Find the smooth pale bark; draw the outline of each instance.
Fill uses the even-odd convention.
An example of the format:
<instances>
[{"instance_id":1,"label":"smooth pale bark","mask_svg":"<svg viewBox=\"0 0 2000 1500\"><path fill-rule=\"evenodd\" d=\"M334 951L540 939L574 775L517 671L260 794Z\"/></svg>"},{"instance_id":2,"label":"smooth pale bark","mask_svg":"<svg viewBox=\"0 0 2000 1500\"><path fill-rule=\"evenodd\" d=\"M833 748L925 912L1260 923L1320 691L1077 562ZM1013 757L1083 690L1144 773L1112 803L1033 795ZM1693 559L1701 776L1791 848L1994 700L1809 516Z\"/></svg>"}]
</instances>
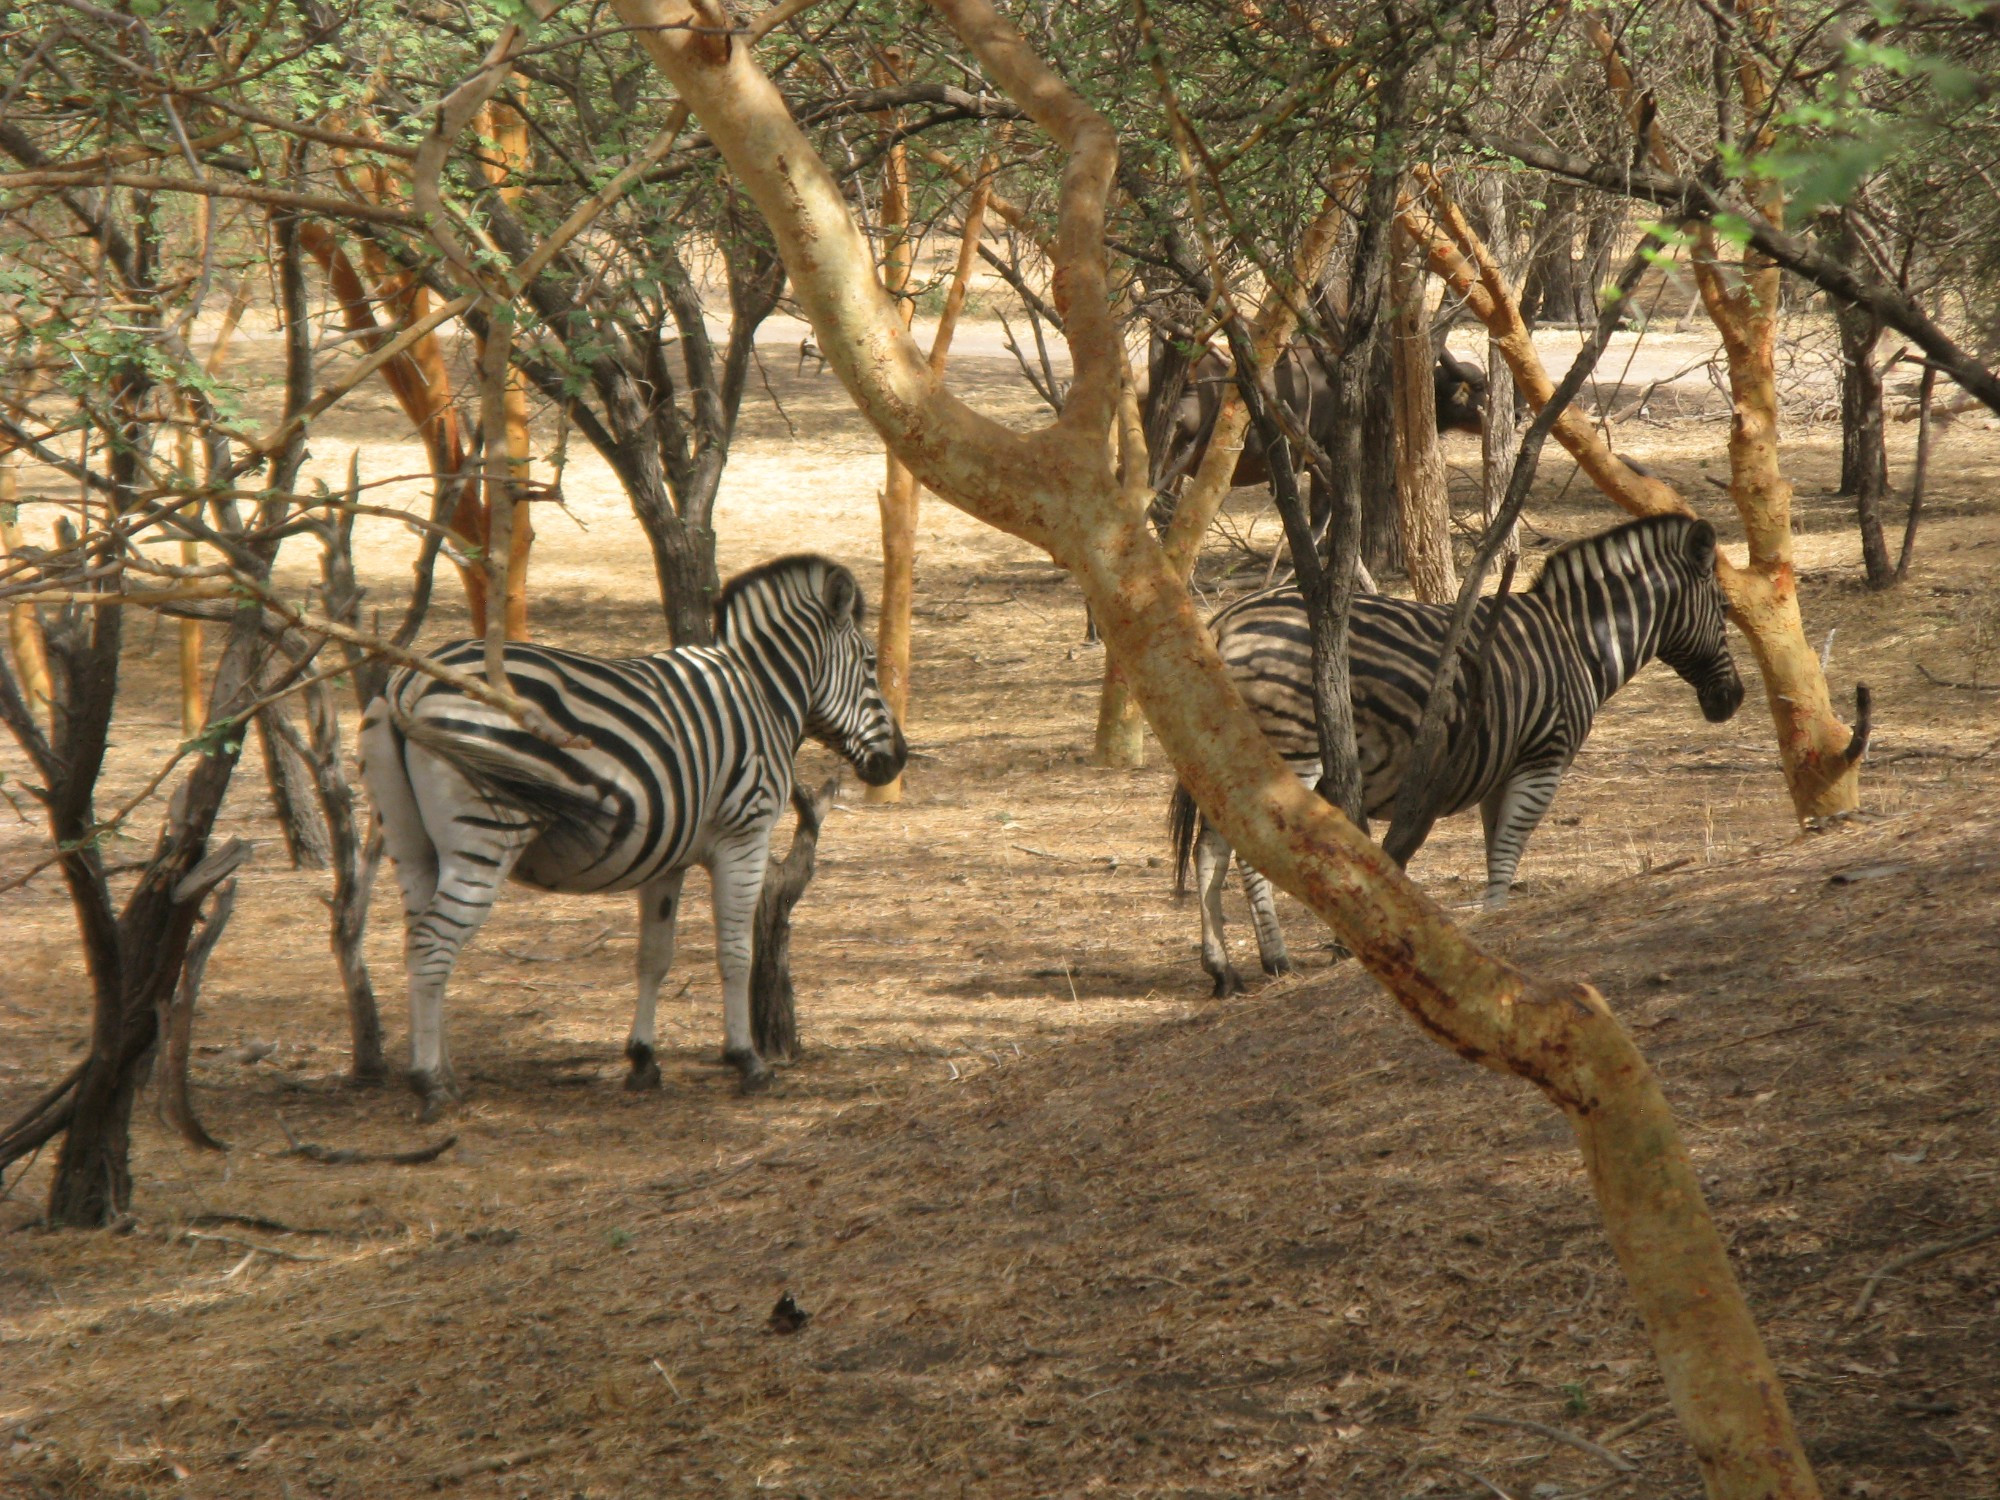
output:
<instances>
[{"instance_id":1,"label":"smooth pale bark","mask_svg":"<svg viewBox=\"0 0 2000 1500\"><path fill-rule=\"evenodd\" d=\"M8 611L9 640L23 696L32 715L43 723L51 720L52 686L42 625L35 605L25 601L15 603ZM13 448L0 453L0 559L17 555L24 538L18 520L20 454Z\"/></svg>"},{"instance_id":2,"label":"smooth pale bark","mask_svg":"<svg viewBox=\"0 0 2000 1500\"><path fill-rule=\"evenodd\" d=\"M526 377L516 368L509 369L502 403L506 449L512 496L508 563L506 571L505 632L508 640L528 640L528 571L534 533L528 494L532 469ZM528 121L507 98L491 100L482 109L479 126L492 142L491 153L481 152L479 163L484 177L498 188L501 199L512 208L525 190L518 180L531 164Z\"/></svg>"},{"instance_id":3,"label":"smooth pale bark","mask_svg":"<svg viewBox=\"0 0 2000 1500\"><path fill-rule=\"evenodd\" d=\"M1748 338L1737 310L1725 305L1722 315L1734 406L1731 436L1732 493L1748 539L1748 563L1741 568L1718 556L1718 572L1734 622L1744 632L1762 672L1788 790L1800 819L1838 813L1858 805L1857 768L1849 756L1855 734L1834 714L1819 658L1805 639L1792 562L1789 484L1778 470L1771 321L1764 318L1761 333ZM1483 245L1433 178L1424 180L1436 220L1407 204L1398 219L1426 248L1432 270L1446 278L1488 328L1531 409L1540 410L1554 390L1511 297ZM1668 484L1628 468L1582 415L1572 410L1558 420L1553 435L1606 496L1631 514L1694 513L1684 498Z\"/></svg>"},{"instance_id":4,"label":"smooth pale bark","mask_svg":"<svg viewBox=\"0 0 2000 1500\"><path fill-rule=\"evenodd\" d=\"M1405 573L1418 600L1448 604L1457 598L1458 584L1451 553L1451 531L1443 450L1437 430L1434 371L1437 362L1431 345L1423 254L1413 239L1397 229L1391 263L1393 385L1396 413L1397 487Z\"/></svg>"},{"instance_id":5,"label":"smooth pale bark","mask_svg":"<svg viewBox=\"0 0 2000 1500\"><path fill-rule=\"evenodd\" d=\"M897 518L907 526L899 536L899 567L893 599L889 585L889 501L884 499L885 586L878 629L878 677L898 722L907 723L908 687L911 654L914 581L915 526L921 497L913 476L891 458L892 472L899 472L908 480L908 513ZM929 357L932 372L942 378L968 290L970 277L983 232L995 163L990 156L985 159L972 188L962 224L959 247ZM904 783L900 775L886 785L867 788L866 800L877 803L900 802Z\"/></svg>"},{"instance_id":6,"label":"smooth pale bark","mask_svg":"<svg viewBox=\"0 0 2000 1500\"><path fill-rule=\"evenodd\" d=\"M1697 224L1692 265L1701 298L1724 344L1732 400L1730 437L1731 493L1749 542L1746 567L1724 577L1733 617L1749 639L1760 666L1789 791L1801 821L1848 814L1859 807L1858 760L1864 738L1835 715L1820 659L1806 639L1796 591L1791 514L1793 488L1779 466L1775 350L1782 274L1777 261L1747 249L1736 266L1725 266L1712 221ZM1755 46L1770 47L1777 13L1765 0L1735 0L1735 79L1741 110L1739 127L1754 154L1771 152L1770 83ZM1678 157L1631 77L1615 40L1597 17L1585 17L1585 30L1600 52L1609 84L1624 102L1635 129L1643 129L1649 159L1664 172L1678 171ZM1784 226L1784 189L1774 178L1752 178L1744 184L1754 210L1768 226Z\"/></svg>"},{"instance_id":7,"label":"smooth pale bark","mask_svg":"<svg viewBox=\"0 0 2000 1500\"><path fill-rule=\"evenodd\" d=\"M1107 295L1103 213L1116 165L1112 131L1038 60L1018 32L981 0L932 0L993 81L1065 150L1054 288L1074 358L1075 380L1054 424L1018 434L973 412L941 386L907 334L834 181L749 53L718 31L719 14L666 0L617 0L616 9L692 109L770 225L821 347L861 410L928 486L969 513L1045 548L1076 576L1165 749L1196 799L1246 858L1323 917L1421 1025L1466 1058L1535 1082L1570 1119L1612 1241L1652 1337L1669 1394L1691 1438L1711 1496L1740 1500L1798 1500L1817 1495L1771 1363L1760 1342L1656 1079L1597 991L1579 982L1535 980L1471 943L1352 826L1300 783L1274 754L1233 688L1188 595L1145 522L1145 484L1119 483L1109 458L1123 358Z\"/></svg>"},{"instance_id":8,"label":"smooth pale bark","mask_svg":"<svg viewBox=\"0 0 2000 1500\"><path fill-rule=\"evenodd\" d=\"M879 496L882 541L883 581L878 620L877 656L878 678L884 698L900 723L907 720L917 520L920 506L920 488L915 476L891 447L886 456L885 485ZM914 249L909 232L909 184L907 147L899 139L886 154L879 218L884 245L881 272L884 287L896 297L900 318L907 331L915 310L907 295ZM877 88L896 83L902 56L892 48L871 71ZM888 785L867 788L863 796L871 803L901 802L904 785L900 776ZM886 132L894 132L900 120L893 110L877 117Z\"/></svg>"}]
</instances>

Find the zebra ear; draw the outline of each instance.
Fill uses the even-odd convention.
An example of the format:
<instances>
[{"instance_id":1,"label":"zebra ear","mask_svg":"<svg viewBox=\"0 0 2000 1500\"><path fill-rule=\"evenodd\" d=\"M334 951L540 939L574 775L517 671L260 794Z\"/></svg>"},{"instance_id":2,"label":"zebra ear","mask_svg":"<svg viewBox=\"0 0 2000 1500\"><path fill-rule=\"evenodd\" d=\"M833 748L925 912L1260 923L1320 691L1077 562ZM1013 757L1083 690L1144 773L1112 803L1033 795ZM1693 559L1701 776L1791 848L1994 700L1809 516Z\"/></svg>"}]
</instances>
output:
<instances>
[{"instance_id":1,"label":"zebra ear","mask_svg":"<svg viewBox=\"0 0 2000 1500\"><path fill-rule=\"evenodd\" d=\"M860 624L861 606L859 586L852 574L843 567L836 567L829 570L824 588L823 598L831 616L837 621L851 619Z\"/></svg>"},{"instance_id":2,"label":"zebra ear","mask_svg":"<svg viewBox=\"0 0 2000 1500\"><path fill-rule=\"evenodd\" d=\"M1712 524L1704 519L1696 519L1688 526L1683 543L1687 557L1697 565L1712 565L1717 548L1717 534Z\"/></svg>"}]
</instances>

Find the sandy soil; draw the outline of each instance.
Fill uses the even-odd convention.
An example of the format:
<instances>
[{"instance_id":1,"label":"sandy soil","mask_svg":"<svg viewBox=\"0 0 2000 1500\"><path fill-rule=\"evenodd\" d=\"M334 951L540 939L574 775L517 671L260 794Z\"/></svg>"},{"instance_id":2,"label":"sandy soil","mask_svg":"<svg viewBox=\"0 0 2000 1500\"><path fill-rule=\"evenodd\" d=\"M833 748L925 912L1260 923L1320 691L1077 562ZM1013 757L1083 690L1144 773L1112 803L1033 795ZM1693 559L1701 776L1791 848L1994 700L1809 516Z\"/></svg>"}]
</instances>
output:
<instances>
[{"instance_id":1,"label":"sandy soil","mask_svg":"<svg viewBox=\"0 0 2000 1500\"><path fill-rule=\"evenodd\" d=\"M10 1180L0 1210L0 1495L390 1495L453 1482L482 1495L1462 1495L1507 1494L1693 1494L1691 1462L1671 1422L1613 1439L1637 1471L1626 1476L1533 1431L1468 1423L1475 1414L1525 1418L1597 1438L1658 1405L1658 1386L1560 1124L1538 1100L1432 1049L1284 907L1302 974L1228 1007L1206 1001L1192 908L1173 902L1163 843L1166 771L1105 772L1084 762L1103 656L1083 643L1079 595L1044 556L930 501L924 514L909 800L889 809L842 803L794 938L807 1055L770 1097L738 1099L724 1070L706 901L692 903L663 1018L666 1091L637 1099L617 1090L637 924L623 902L512 894L458 969L448 1016L472 1088L451 1149L429 1167L324 1167L282 1155L285 1128L322 1143L398 1150L427 1142L403 1093L343 1087L345 1023L323 938L322 875L286 870L258 777L245 765L222 828L261 845L204 996L195 1099L229 1154L200 1157L141 1122L135 1223L120 1236L36 1232L46 1162ZM1995 1493L2000 1253L1991 1243L1886 1285L1866 1319L1844 1321L1863 1276L1898 1253L1990 1219L1994 1120L1996 698L1925 680L2000 681L2000 439L1972 419L1944 435L1912 583L1887 598L1864 594L1847 503L1829 497L1838 429L1801 422L1789 434L1805 613L1840 695L1868 680L1878 722L1862 828L1801 843L1792 834L1756 684L1738 720L1709 727L1672 675L1654 667L1608 709L1527 854L1517 907L1479 930L1525 963L1593 976L1639 1031L1675 1097L1831 1493L1947 1497ZM831 378L795 373L796 334L774 327L764 361L775 396L747 410L718 517L724 571L792 547L828 550L872 581L880 451ZM662 643L644 542L604 470L577 444L535 554L535 628L544 639L612 652ZM0 1113L19 1110L80 1046L85 987L61 885L48 875L5 897L10 959L0 981ZM1670 410L1623 422L1616 437L1731 527L1707 476L1726 473L1719 401L1691 375ZM107 801L132 790L175 739L172 632L135 620ZM368 391L315 432L314 469L387 481L420 463L385 397ZM1260 580L1275 522L1249 492L1236 497L1200 580L1217 597ZM1616 519L1556 457L1527 512L1534 548ZM961 389L1010 421L1037 419L1010 360L977 331L956 366ZM1476 822L1442 826L1414 870L1447 903L1479 890ZM408 533L371 522L361 560L387 608L407 580ZM1700 354L1697 338L1652 334L1608 410ZM398 914L385 882L369 950L399 1045ZM0 874L38 857L37 825L0 822ZM783 1290L814 1315L795 1338L764 1326ZM454 589L443 579L430 641L464 629ZM1454 438L1455 486L1469 496L1477 447Z\"/></svg>"}]
</instances>

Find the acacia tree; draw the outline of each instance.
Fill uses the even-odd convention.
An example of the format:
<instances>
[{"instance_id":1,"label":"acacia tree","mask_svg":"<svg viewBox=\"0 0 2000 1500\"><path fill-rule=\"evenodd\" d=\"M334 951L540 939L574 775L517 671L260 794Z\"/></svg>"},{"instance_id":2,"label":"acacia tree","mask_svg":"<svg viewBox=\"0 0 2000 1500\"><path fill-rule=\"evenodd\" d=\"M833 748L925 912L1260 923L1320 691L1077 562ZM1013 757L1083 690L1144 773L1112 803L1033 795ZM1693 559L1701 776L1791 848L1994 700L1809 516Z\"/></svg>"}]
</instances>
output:
<instances>
[{"instance_id":1,"label":"acacia tree","mask_svg":"<svg viewBox=\"0 0 2000 1500\"><path fill-rule=\"evenodd\" d=\"M1104 209L1116 175L1117 141L1109 126L1040 61L1021 34L981 0L933 0L980 67L1065 151L1056 284L1076 376L1058 419L1033 433L1014 433L985 420L954 397L909 340L831 175L804 139L749 48L717 34L709 12L674 0L618 0L618 11L696 114L769 224L824 352L866 416L934 491L980 518L1044 547L1078 578L1155 731L1197 800L1250 859L1322 916L1424 1026L1470 1057L1537 1082L1572 1122L1611 1235L1660 1354L1663 1374L1715 1496L1815 1496L1770 1359L1763 1352L1656 1081L1598 993L1585 984L1532 980L1459 934L1346 820L1302 787L1273 753L1236 695L1186 593L1147 524L1147 467L1115 458L1143 442L1136 403L1119 401L1123 357L1108 288Z\"/></svg>"}]
</instances>

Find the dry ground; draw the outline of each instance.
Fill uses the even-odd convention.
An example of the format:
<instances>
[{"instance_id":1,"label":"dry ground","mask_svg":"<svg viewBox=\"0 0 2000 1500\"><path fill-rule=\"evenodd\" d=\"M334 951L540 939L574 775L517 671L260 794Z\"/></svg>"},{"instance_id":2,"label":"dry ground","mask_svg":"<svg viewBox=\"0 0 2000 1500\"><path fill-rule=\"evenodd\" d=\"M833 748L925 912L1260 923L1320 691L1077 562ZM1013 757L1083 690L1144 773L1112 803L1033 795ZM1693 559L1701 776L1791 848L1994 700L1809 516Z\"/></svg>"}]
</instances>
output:
<instances>
[{"instance_id":1,"label":"dry ground","mask_svg":"<svg viewBox=\"0 0 2000 1500\"><path fill-rule=\"evenodd\" d=\"M258 780L247 765L223 821L262 844L205 994L195 1099L229 1155L197 1156L142 1123L135 1222L120 1236L36 1230L46 1162L11 1180L0 1208L0 1495L379 1496L451 1486L496 1495L1491 1495L1692 1495L1692 1464L1671 1421L1613 1436L1631 1475L1499 1416L1602 1439L1658 1407L1660 1390L1561 1123L1539 1100L1426 1044L1361 975L1333 969L1298 907L1285 914L1305 972L1242 1001L1213 1005L1161 859L1167 772L1098 772L1083 762L1102 655L1082 645L1076 592L1042 557L933 503L925 512L910 800L836 814L794 944L808 1054L770 1097L740 1100L716 1060L720 1029L705 903L694 902L665 1013L667 1090L637 1099L617 1090L636 924L623 903L512 894L458 970L449 1020L472 1089L451 1150L429 1167L323 1167L280 1155L286 1128L326 1144L399 1149L425 1142L400 1091L350 1091L317 874L284 871ZM1923 678L2000 679L2000 441L1976 420L1945 436L1914 580L1886 599L1862 593L1851 522L1829 488L1833 429L1794 432L1806 615L1843 695L1858 675L1876 689L1878 732L1860 827L1799 843L1785 814L1760 695L1719 728L1657 667L1610 707L1528 854L1515 907L1474 927L1521 962L1594 978L1640 1035L1673 1097L1830 1493L1943 1498L2000 1494L2000 1243L1886 1281L1866 1317L1846 1319L1864 1275L1901 1253L1994 1219L1999 867L1994 698ZM788 547L823 547L870 573L879 454L830 379L797 378L775 338L768 373L787 413L749 412L719 520L726 570ZM622 652L659 643L646 550L602 470L578 455L536 561L537 629L546 639ZM79 1047L84 982L60 885L47 875L5 897L0 1116L18 1111ZM125 719L106 800L136 786L172 740L172 634L134 621ZM1619 441L1719 512L1723 433L1687 380L1672 424L1627 423ZM315 463L333 475L356 443L373 479L416 467L385 404L370 397L320 431ZM1570 537L1614 520L1553 460L1529 514L1531 543ZM1448 903L1478 891L1477 829L1465 818L1441 828L1415 872ZM1032 420L1008 363L972 349L959 379L986 404ZM398 1041L397 916L385 881L370 949ZM387 603L405 578L406 538L373 530L363 563ZM1262 566L1218 544L1203 579L1238 586ZM33 824L0 830L0 874L37 856ZM1658 339L1626 390L1680 367L1688 350ZM813 1316L789 1338L765 1326L785 1290ZM1246 494L1229 521L1256 545L1275 531ZM463 628L448 582L431 639Z\"/></svg>"}]
</instances>

